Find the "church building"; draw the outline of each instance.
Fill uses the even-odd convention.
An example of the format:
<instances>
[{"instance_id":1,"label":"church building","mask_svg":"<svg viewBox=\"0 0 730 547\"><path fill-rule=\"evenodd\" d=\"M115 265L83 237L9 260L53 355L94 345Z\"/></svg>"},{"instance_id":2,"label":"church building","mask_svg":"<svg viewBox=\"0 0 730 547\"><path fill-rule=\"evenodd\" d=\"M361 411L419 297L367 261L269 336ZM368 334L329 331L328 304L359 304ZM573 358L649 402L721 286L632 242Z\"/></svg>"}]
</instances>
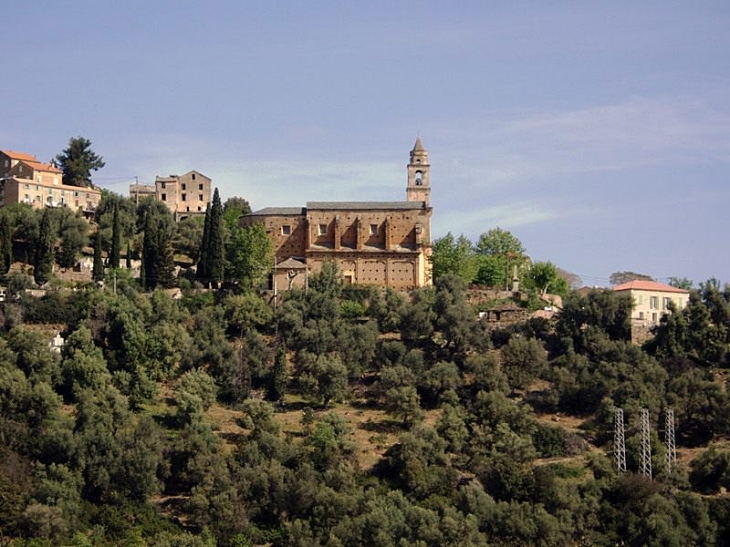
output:
<instances>
[{"instance_id":1,"label":"church building","mask_svg":"<svg viewBox=\"0 0 730 547\"><path fill-rule=\"evenodd\" d=\"M419 137L410 153L410 160L407 166L406 200L383 202L307 202L306 207L268 207L243 216L241 222L243 227L263 223L273 243L276 261L273 277L274 288L281 290L305 286L309 274L318 272L325 261L335 261L346 283L380 286L404 290L431 285L431 218L429 166L428 154Z\"/></svg>"}]
</instances>

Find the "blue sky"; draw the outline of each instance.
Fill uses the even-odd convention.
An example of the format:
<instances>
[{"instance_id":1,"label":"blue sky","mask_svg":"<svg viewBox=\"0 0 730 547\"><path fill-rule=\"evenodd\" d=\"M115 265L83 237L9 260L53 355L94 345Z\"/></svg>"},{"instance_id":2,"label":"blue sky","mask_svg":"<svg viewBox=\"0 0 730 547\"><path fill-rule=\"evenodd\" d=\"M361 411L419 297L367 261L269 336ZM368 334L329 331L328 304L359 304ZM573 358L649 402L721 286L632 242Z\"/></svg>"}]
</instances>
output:
<instances>
[{"instance_id":1,"label":"blue sky","mask_svg":"<svg viewBox=\"0 0 730 547\"><path fill-rule=\"evenodd\" d=\"M165 1L5 1L0 47L7 61L1 99L0 148L29 152L46 161L61 151L73 135L88 137L107 164L95 177L96 184L125 195L135 176L148 183L156 176L197 170L213 178L223 197L242 196L255 207L304 205L307 200L404 200L408 153L419 134L430 153L434 236L463 233L472 239L498 225L520 238L533 260L548 260L581 276L585 284L607 285L609 273L621 270L641 271L664 281L670 276L690 277L697 283L712 276L730 282L730 185L730 4L726 1L487 2Z\"/></svg>"}]
</instances>

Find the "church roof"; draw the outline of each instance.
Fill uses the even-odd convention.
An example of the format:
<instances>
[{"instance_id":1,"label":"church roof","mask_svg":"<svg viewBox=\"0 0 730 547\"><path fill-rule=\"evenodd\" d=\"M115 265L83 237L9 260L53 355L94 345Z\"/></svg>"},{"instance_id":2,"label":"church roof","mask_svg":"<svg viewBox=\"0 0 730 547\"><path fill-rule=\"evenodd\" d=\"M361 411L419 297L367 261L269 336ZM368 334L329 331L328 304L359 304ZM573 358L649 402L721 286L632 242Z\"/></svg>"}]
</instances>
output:
<instances>
[{"instance_id":1,"label":"church roof","mask_svg":"<svg viewBox=\"0 0 730 547\"><path fill-rule=\"evenodd\" d=\"M418 136L413 149L414 153L416 151L425 151L420 136Z\"/></svg>"},{"instance_id":2,"label":"church roof","mask_svg":"<svg viewBox=\"0 0 730 547\"><path fill-rule=\"evenodd\" d=\"M424 208L424 203L419 201L376 202L367 202L349 201L347 202L307 202L306 207L267 207L251 213L249 215L258 216L305 216L308 210L320 210L341 211L345 210L358 211L370 211L374 210L378 211L389 210L415 210Z\"/></svg>"},{"instance_id":3,"label":"church roof","mask_svg":"<svg viewBox=\"0 0 730 547\"><path fill-rule=\"evenodd\" d=\"M378 202L359 202L353 201L351 202L307 202L307 209L320 210L405 210L422 209L424 205L423 202L417 201Z\"/></svg>"},{"instance_id":4,"label":"church roof","mask_svg":"<svg viewBox=\"0 0 730 547\"><path fill-rule=\"evenodd\" d=\"M249 215L264 216L293 216L302 215L302 216L306 214L306 209L301 207L267 207L253 212Z\"/></svg>"}]
</instances>

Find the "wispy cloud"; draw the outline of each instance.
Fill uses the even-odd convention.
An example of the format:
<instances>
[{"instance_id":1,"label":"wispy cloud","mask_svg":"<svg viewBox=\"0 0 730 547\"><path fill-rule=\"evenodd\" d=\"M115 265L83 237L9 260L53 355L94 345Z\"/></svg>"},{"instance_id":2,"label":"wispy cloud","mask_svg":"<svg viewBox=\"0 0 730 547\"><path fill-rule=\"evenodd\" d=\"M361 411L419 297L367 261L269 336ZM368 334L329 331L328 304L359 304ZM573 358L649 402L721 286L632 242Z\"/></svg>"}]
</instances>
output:
<instances>
[{"instance_id":1,"label":"wispy cloud","mask_svg":"<svg viewBox=\"0 0 730 547\"><path fill-rule=\"evenodd\" d=\"M462 140L471 144L455 159L454 166L472 164L472 170L484 165L483 176L498 184L511 183L554 175L626 170L655 165L674 165L730 160L730 113L700 100L688 97L636 97L617 104L550 112L524 112L496 113L461 126ZM478 164L468 160L476 157L480 159ZM492 127L491 131L484 131L483 127Z\"/></svg>"},{"instance_id":2,"label":"wispy cloud","mask_svg":"<svg viewBox=\"0 0 730 547\"><path fill-rule=\"evenodd\" d=\"M449 231L457 235L464 233L473 236L496 226L508 226L512 228L553 219L558 216L558 212L543 206L527 202L522 202L471 208L467 210L458 210L452 209L441 212L434 218L434 231L437 235L444 234Z\"/></svg>"}]
</instances>

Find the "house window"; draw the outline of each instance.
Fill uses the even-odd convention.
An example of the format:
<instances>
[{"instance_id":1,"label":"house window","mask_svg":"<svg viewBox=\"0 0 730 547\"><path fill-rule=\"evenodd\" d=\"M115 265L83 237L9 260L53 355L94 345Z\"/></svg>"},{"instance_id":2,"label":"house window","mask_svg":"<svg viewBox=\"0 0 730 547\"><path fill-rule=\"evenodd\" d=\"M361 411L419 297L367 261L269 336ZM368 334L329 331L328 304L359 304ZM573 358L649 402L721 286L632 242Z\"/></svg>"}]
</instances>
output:
<instances>
[{"instance_id":1,"label":"house window","mask_svg":"<svg viewBox=\"0 0 730 547\"><path fill-rule=\"evenodd\" d=\"M325 224L319 224L318 227L318 235L322 236L327 234L327 225Z\"/></svg>"},{"instance_id":2,"label":"house window","mask_svg":"<svg viewBox=\"0 0 730 547\"><path fill-rule=\"evenodd\" d=\"M643 295L638 295L637 298L637 304L642 305L643 303Z\"/></svg>"},{"instance_id":3,"label":"house window","mask_svg":"<svg viewBox=\"0 0 730 547\"><path fill-rule=\"evenodd\" d=\"M653 313L652 314L652 321L655 322L657 321L657 313L655 312Z\"/></svg>"},{"instance_id":4,"label":"house window","mask_svg":"<svg viewBox=\"0 0 730 547\"><path fill-rule=\"evenodd\" d=\"M166 188L166 183L164 182L161 183L161 188L164 189Z\"/></svg>"},{"instance_id":5,"label":"house window","mask_svg":"<svg viewBox=\"0 0 730 547\"><path fill-rule=\"evenodd\" d=\"M198 206L197 209L199 212L203 210L202 209L201 206Z\"/></svg>"},{"instance_id":6,"label":"house window","mask_svg":"<svg viewBox=\"0 0 730 547\"><path fill-rule=\"evenodd\" d=\"M162 194L161 195L161 201L166 201L166 194L164 193Z\"/></svg>"},{"instance_id":7,"label":"house window","mask_svg":"<svg viewBox=\"0 0 730 547\"><path fill-rule=\"evenodd\" d=\"M181 199L182 201L186 201L186 194L182 193L184 194L181 194Z\"/></svg>"},{"instance_id":8,"label":"house window","mask_svg":"<svg viewBox=\"0 0 730 547\"><path fill-rule=\"evenodd\" d=\"M74 197L78 197L79 196L79 192L78 191L74 191Z\"/></svg>"},{"instance_id":9,"label":"house window","mask_svg":"<svg viewBox=\"0 0 730 547\"><path fill-rule=\"evenodd\" d=\"M27 182L24 186L25 189L29 189L30 187L30 186Z\"/></svg>"},{"instance_id":10,"label":"house window","mask_svg":"<svg viewBox=\"0 0 730 547\"><path fill-rule=\"evenodd\" d=\"M281 231L282 235L290 235L291 233L291 226L289 225L284 225L281 227Z\"/></svg>"},{"instance_id":11,"label":"house window","mask_svg":"<svg viewBox=\"0 0 730 547\"><path fill-rule=\"evenodd\" d=\"M196 176L194 172L192 175L192 180L195 180L196 178Z\"/></svg>"},{"instance_id":12,"label":"house window","mask_svg":"<svg viewBox=\"0 0 730 547\"><path fill-rule=\"evenodd\" d=\"M182 190L186 190L186 185L184 182L182 185Z\"/></svg>"},{"instance_id":13,"label":"house window","mask_svg":"<svg viewBox=\"0 0 730 547\"><path fill-rule=\"evenodd\" d=\"M203 194L199 194L199 201L203 201Z\"/></svg>"},{"instance_id":14,"label":"house window","mask_svg":"<svg viewBox=\"0 0 730 547\"><path fill-rule=\"evenodd\" d=\"M53 190L49 188L48 190L48 194L51 195L53 194Z\"/></svg>"},{"instance_id":15,"label":"house window","mask_svg":"<svg viewBox=\"0 0 730 547\"><path fill-rule=\"evenodd\" d=\"M645 315L643 311L640 311L639 314L639 319L642 320L645 318Z\"/></svg>"},{"instance_id":16,"label":"house window","mask_svg":"<svg viewBox=\"0 0 730 547\"><path fill-rule=\"evenodd\" d=\"M667 297L664 297L662 302L663 308L661 309L667 310L671 301L671 298Z\"/></svg>"},{"instance_id":17,"label":"house window","mask_svg":"<svg viewBox=\"0 0 730 547\"><path fill-rule=\"evenodd\" d=\"M10 162L7 158L4 162L5 167L8 168L10 164Z\"/></svg>"},{"instance_id":18,"label":"house window","mask_svg":"<svg viewBox=\"0 0 730 547\"><path fill-rule=\"evenodd\" d=\"M650 299L650 309L658 309L659 307L659 297L655 296L651 296Z\"/></svg>"},{"instance_id":19,"label":"house window","mask_svg":"<svg viewBox=\"0 0 730 547\"><path fill-rule=\"evenodd\" d=\"M203 188L203 184L201 184L203 183L199 184L199 190L201 190L202 192Z\"/></svg>"},{"instance_id":20,"label":"house window","mask_svg":"<svg viewBox=\"0 0 730 547\"><path fill-rule=\"evenodd\" d=\"M376 235L378 231L378 225L376 224L370 224L370 235Z\"/></svg>"}]
</instances>

